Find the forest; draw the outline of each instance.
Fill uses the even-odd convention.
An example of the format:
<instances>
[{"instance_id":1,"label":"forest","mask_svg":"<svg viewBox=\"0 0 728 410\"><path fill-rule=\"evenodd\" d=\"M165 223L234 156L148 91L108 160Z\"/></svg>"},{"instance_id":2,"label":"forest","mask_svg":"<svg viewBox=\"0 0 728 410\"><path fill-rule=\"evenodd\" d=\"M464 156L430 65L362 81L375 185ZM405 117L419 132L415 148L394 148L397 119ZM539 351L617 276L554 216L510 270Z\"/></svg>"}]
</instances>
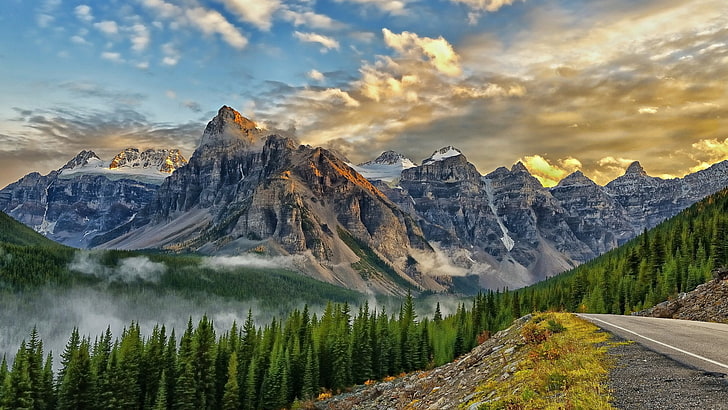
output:
<instances>
[{"instance_id":1,"label":"forest","mask_svg":"<svg viewBox=\"0 0 728 410\"><path fill-rule=\"evenodd\" d=\"M0 407L10 409L71 409L94 408L121 409L277 409L291 405L302 406L312 399L343 391L349 386L442 364L468 351L488 337L487 328L501 328L514 318L508 309L494 316L485 313L498 311L495 292L476 297L470 310L462 303L455 314L443 317L438 304L432 318L418 318L412 297L408 295L397 312L388 314L385 309L371 310L366 302L354 313L348 304L329 303L320 317L309 313L308 307L294 311L284 320L274 320L264 327L256 327L250 311L242 327L235 323L224 334L216 335L212 322L205 316L194 326L191 319L180 338L163 326L157 326L149 336L142 335L137 324L131 323L119 337L114 337L109 330L92 338L73 332L59 358L58 371L54 372L53 357L46 352L35 328L18 349L11 368L4 358L0 366L0 380L4 380L0 394Z\"/></svg>"},{"instance_id":2,"label":"forest","mask_svg":"<svg viewBox=\"0 0 728 410\"><path fill-rule=\"evenodd\" d=\"M151 408L168 409L189 408L262 409L306 406L312 399L347 390L350 386L395 376L408 371L434 367L457 358L526 312L551 310L625 314L645 308L689 290L712 278L712 271L728 265L728 189L703 200L628 243L570 271L523 289L487 291L458 304L455 312L444 316L438 303L432 316L417 316L417 303L427 303L408 295L392 313L364 302L353 308L347 301L329 302L321 314L312 313L307 306L262 326L253 322L251 310L242 326L235 323L222 334L216 334L212 321L205 316L194 325L191 318L182 334L159 324L149 335L143 335L138 324L132 322L116 337L110 331L97 335L71 334L56 364L52 355L44 351L37 329L32 331L18 349L11 364L5 357L0 365L0 407L5 408ZM53 264L29 263L45 249L60 262L66 259L66 248L39 248L35 245L2 244L0 255L0 277L6 289L19 289L45 282L68 283L81 279L54 271ZM110 253L104 263L113 266L123 254ZM16 266L24 250L29 258ZM174 257L159 255L157 261ZM429 306L419 306L420 311L427 311Z\"/></svg>"}]
</instances>

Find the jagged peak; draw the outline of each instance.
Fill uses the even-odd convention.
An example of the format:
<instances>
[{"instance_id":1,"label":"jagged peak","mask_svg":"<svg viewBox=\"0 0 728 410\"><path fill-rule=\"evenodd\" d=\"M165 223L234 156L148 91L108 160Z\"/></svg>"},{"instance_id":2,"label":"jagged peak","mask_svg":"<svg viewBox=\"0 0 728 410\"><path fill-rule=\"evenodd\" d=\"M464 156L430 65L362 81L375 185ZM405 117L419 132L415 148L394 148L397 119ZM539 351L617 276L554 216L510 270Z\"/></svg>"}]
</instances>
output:
<instances>
[{"instance_id":1,"label":"jagged peak","mask_svg":"<svg viewBox=\"0 0 728 410\"><path fill-rule=\"evenodd\" d=\"M512 166L511 171L512 173L519 172L523 173L524 172L530 175L530 173L529 171L521 161L519 161Z\"/></svg>"},{"instance_id":2,"label":"jagged peak","mask_svg":"<svg viewBox=\"0 0 728 410\"><path fill-rule=\"evenodd\" d=\"M436 151L427 159L423 160L422 165L428 165L440 161L444 160L451 157L461 156L462 152L457 148L453 146L449 145L442 148Z\"/></svg>"},{"instance_id":3,"label":"jagged peak","mask_svg":"<svg viewBox=\"0 0 728 410\"><path fill-rule=\"evenodd\" d=\"M68 170L87 165L90 162L101 162L101 159L93 151L89 150L82 150L72 159L65 164L60 170Z\"/></svg>"},{"instance_id":4,"label":"jagged peak","mask_svg":"<svg viewBox=\"0 0 728 410\"><path fill-rule=\"evenodd\" d=\"M580 185L591 185L596 183L586 176L579 170L578 170L562 179L557 185L557 187L573 186Z\"/></svg>"},{"instance_id":5,"label":"jagged peak","mask_svg":"<svg viewBox=\"0 0 728 410\"><path fill-rule=\"evenodd\" d=\"M148 149L141 151L137 148L131 147L123 150L113 158L109 165L109 169L128 168L153 169L160 172L171 173L180 167L186 165L187 161L182 155L178 149Z\"/></svg>"},{"instance_id":6,"label":"jagged peak","mask_svg":"<svg viewBox=\"0 0 728 410\"><path fill-rule=\"evenodd\" d=\"M217 142L222 142L235 141L239 140L251 144L257 141L261 130L256 123L240 114L239 112L228 106L224 105L219 109L217 114L207 125L204 131L199 145L202 146Z\"/></svg>"},{"instance_id":7,"label":"jagged peak","mask_svg":"<svg viewBox=\"0 0 728 410\"><path fill-rule=\"evenodd\" d=\"M626 170L624 175L635 175L648 176L644 169L641 165L639 161L635 161L630 164Z\"/></svg>"},{"instance_id":8,"label":"jagged peak","mask_svg":"<svg viewBox=\"0 0 728 410\"><path fill-rule=\"evenodd\" d=\"M376 159L369 161L361 163L357 166L380 165L401 165L406 168L416 166L416 164L408 158L402 154L392 150L388 150L381 153Z\"/></svg>"}]
</instances>

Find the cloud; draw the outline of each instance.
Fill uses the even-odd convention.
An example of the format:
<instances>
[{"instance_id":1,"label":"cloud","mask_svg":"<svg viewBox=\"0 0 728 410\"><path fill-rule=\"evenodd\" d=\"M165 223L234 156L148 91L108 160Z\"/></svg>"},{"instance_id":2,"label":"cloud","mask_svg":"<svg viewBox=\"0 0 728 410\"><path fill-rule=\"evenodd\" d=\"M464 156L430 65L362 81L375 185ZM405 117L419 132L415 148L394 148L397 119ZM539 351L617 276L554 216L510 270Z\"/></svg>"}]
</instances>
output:
<instances>
[{"instance_id":1,"label":"cloud","mask_svg":"<svg viewBox=\"0 0 728 410\"><path fill-rule=\"evenodd\" d=\"M325 101L334 105L342 105L351 108L355 108L360 106L360 102L353 98L349 93L337 88L330 88L322 90L317 90L307 89L300 92L298 97L310 101Z\"/></svg>"},{"instance_id":2,"label":"cloud","mask_svg":"<svg viewBox=\"0 0 728 410\"><path fill-rule=\"evenodd\" d=\"M656 114L658 111L658 107L641 107L638 109L638 113L641 114Z\"/></svg>"},{"instance_id":3,"label":"cloud","mask_svg":"<svg viewBox=\"0 0 728 410\"><path fill-rule=\"evenodd\" d=\"M572 173L581 169L583 165L578 159L571 157L557 160L556 163L552 163L547 159L539 155L525 156L520 161L524 164L531 174L539 180L544 187L551 187L557 185L560 180Z\"/></svg>"},{"instance_id":4,"label":"cloud","mask_svg":"<svg viewBox=\"0 0 728 410\"><path fill-rule=\"evenodd\" d=\"M223 3L226 9L235 14L241 20L252 24L262 30L268 31L271 27L273 14L281 7L280 0L257 0L253 1L247 0L216 0Z\"/></svg>"},{"instance_id":5,"label":"cloud","mask_svg":"<svg viewBox=\"0 0 728 410\"><path fill-rule=\"evenodd\" d=\"M187 156L194 151L205 125L205 121L192 121L181 124L170 124L150 121L146 116L133 108L147 96L105 88L101 85L70 83L65 87L72 90L77 103L87 102L91 105L106 108L102 110L89 110L74 106L67 106L50 109L23 109L16 121L19 127L19 132L0 134L0 162L9 169L0 176L0 185L5 186L31 171L45 173L59 168L82 150L92 149L102 158L110 159L122 149L130 147L161 147L178 148ZM33 158L32 167L28 168L29 158Z\"/></svg>"},{"instance_id":6,"label":"cloud","mask_svg":"<svg viewBox=\"0 0 728 410\"><path fill-rule=\"evenodd\" d=\"M385 13L395 15L406 15L406 6L409 1L405 0L335 0L338 2L345 2L357 4L361 5L366 6L374 7Z\"/></svg>"},{"instance_id":7,"label":"cloud","mask_svg":"<svg viewBox=\"0 0 728 410\"><path fill-rule=\"evenodd\" d=\"M406 31L399 34L394 33L388 29L382 29L386 45L394 49L400 53L418 58L423 57L427 58L434 67L443 74L450 76L459 76L462 72L459 62L459 57L455 52L451 44L442 37L435 39L427 37L419 37L417 34Z\"/></svg>"},{"instance_id":8,"label":"cloud","mask_svg":"<svg viewBox=\"0 0 728 410\"><path fill-rule=\"evenodd\" d=\"M70 39L72 42L80 45L86 45L90 44L83 36L79 35L75 35L70 38Z\"/></svg>"},{"instance_id":9,"label":"cloud","mask_svg":"<svg viewBox=\"0 0 728 410\"><path fill-rule=\"evenodd\" d=\"M77 251L72 262L69 265L69 270L96 277L105 281L112 282L134 283L141 281L145 282L158 283L163 275L167 270L167 266L163 263L153 262L144 256L123 258L119 260L116 266L112 267L106 266L100 263L103 252L93 251Z\"/></svg>"},{"instance_id":10,"label":"cloud","mask_svg":"<svg viewBox=\"0 0 728 410\"><path fill-rule=\"evenodd\" d=\"M118 33L119 29L117 23L114 21L107 20L99 22L93 24L98 30L104 33L109 35Z\"/></svg>"},{"instance_id":11,"label":"cloud","mask_svg":"<svg viewBox=\"0 0 728 410\"><path fill-rule=\"evenodd\" d=\"M164 55L162 62L165 65L169 66L173 66L177 64L181 58L180 53L172 43L166 43L162 45L162 51Z\"/></svg>"},{"instance_id":12,"label":"cloud","mask_svg":"<svg viewBox=\"0 0 728 410\"><path fill-rule=\"evenodd\" d=\"M199 266L203 268L220 269L233 269L241 267L270 269L283 268L296 270L298 265L304 262L305 256L301 255L293 256L278 256L274 257L266 256L260 256L252 254L234 256L221 256L207 257L203 258Z\"/></svg>"},{"instance_id":13,"label":"cloud","mask_svg":"<svg viewBox=\"0 0 728 410\"><path fill-rule=\"evenodd\" d=\"M324 74L319 71L315 69L312 69L306 74L309 79L316 81L321 81L325 78Z\"/></svg>"},{"instance_id":14,"label":"cloud","mask_svg":"<svg viewBox=\"0 0 728 410\"><path fill-rule=\"evenodd\" d=\"M489 12L497 12L501 8L505 6L512 5L516 0L451 0L452 2L464 4L472 9L477 10L483 10Z\"/></svg>"},{"instance_id":15,"label":"cloud","mask_svg":"<svg viewBox=\"0 0 728 410\"><path fill-rule=\"evenodd\" d=\"M282 19L291 23L296 27L304 26L316 29L334 30L343 28L345 25L336 21L328 16L309 10L294 10L290 8L286 8L281 11Z\"/></svg>"},{"instance_id":16,"label":"cloud","mask_svg":"<svg viewBox=\"0 0 728 410\"><path fill-rule=\"evenodd\" d=\"M151 35L149 30L144 24L136 23L131 28L132 36L131 34L132 49L135 51L144 51L148 46L151 40Z\"/></svg>"},{"instance_id":17,"label":"cloud","mask_svg":"<svg viewBox=\"0 0 728 410\"><path fill-rule=\"evenodd\" d=\"M703 139L692 144L693 149L690 153L691 158L697 162L697 165L690 167L690 172L694 172L705 169L718 162L724 161L728 159L728 138L721 140L717 138L711 139Z\"/></svg>"},{"instance_id":18,"label":"cloud","mask_svg":"<svg viewBox=\"0 0 728 410\"><path fill-rule=\"evenodd\" d=\"M176 25L192 27L207 35L219 34L226 43L237 49L242 49L248 44L248 39L231 23L220 13L217 11L198 6L194 7L181 7L163 0L141 0L143 5L148 8L157 12L159 17L170 20Z\"/></svg>"},{"instance_id":19,"label":"cloud","mask_svg":"<svg viewBox=\"0 0 728 410\"><path fill-rule=\"evenodd\" d=\"M85 22L89 22L93 21L94 17L93 16L91 7L87 5L80 5L75 7L74 12L75 16L80 20Z\"/></svg>"},{"instance_id":20,"label":"cloud","mask_svg":"<svg viewBox=\"0 0 728 410\"><path fill-rule=\"evenodd\" d=\"M199 113L202 112L202 108L200 104L194 101L188 100L182 101L182 105L186 108L195 113Z\"/></svg>"},{"instance_id":21,"label":"cloud","mask_svg":"<svg viewBox=\"0 0 728 410\"><path fill-rule=\"evenodd\" d=\"M119 63L124 61L120 53L116 52L102 52L101 54L101 58L110 61L114 62Z\"/></svg>"},{"instance_id":22,"label":"cloud","mask_svg":"<svg viewBox=\"0 0 728 410\"><path fill-rule=\"evenodd\" d=\"M315 33L307 33L296 31L294 33L294 37L303 42L308 42L321 44L323 47L321 52L325 52L331 49L339 49L340 45L338 41L330 37Z\"/></svg>"},{"instance_id":23,"label":"cloud","mask_svg":"<svg viewBox=\"0 0 728 410\"><path fill-rule=\"evenodd\" d=\"M209 35L217 33L230 45L235 48L240 49L244 48L248 42L247 38L241 34L237 28L225 19L223 15L216 11L207 9L200 7L190 9L186 10L185 14L188 20L202 32Z\"/></svg>"}]
</instances>

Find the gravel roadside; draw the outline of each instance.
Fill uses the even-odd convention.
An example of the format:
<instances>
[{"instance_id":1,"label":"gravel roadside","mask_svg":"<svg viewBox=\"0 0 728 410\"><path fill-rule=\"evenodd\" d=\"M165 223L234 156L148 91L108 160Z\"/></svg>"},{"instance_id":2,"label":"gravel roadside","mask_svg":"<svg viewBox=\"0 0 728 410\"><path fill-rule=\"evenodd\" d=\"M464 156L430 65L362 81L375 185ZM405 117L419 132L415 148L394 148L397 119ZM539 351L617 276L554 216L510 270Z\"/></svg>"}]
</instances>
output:
<instances>
[{"instance_id":1,"label":"gravel roadside","mask_svg":"<svg viewBox=\"0 0 728 410\"><path fill-rule=\"evenodd\" d=\"M626 340L613 335L612 342L617 344L609 349L609 355L616 363L609 376L609 384L616 408L634 410L647 409L651 410L666 409L674 410L679 409L728 409L728 375L719 373L709 373L685 366L663 355L650 350L636 343L620 344Z\"/></svg>"}]
</instances>

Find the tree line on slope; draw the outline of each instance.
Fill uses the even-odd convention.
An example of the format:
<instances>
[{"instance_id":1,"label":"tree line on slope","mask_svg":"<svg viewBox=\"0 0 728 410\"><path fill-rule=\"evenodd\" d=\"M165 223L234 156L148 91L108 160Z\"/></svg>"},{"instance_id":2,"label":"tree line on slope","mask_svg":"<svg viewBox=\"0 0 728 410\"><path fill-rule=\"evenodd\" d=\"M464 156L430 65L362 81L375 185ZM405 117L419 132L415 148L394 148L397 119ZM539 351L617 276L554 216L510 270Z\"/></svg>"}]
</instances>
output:
<instances>
[{"instance_id":1,"label":"tree line on slope","mask_svg":"<svg viewBox=\"0 0 728 410\"><path fill-rule=\"evenodd\" d=\"M728 188L708 197L627 243L572 270L526 288L515 291L512 297L518 299L519 311L544 310L563 310L575 312L626 314L651 307L658 303L693 289L698 285L711 280L713 270L725 268L728 263Z\"/></svg>"},{"instance_id":2,"label":"tree line on slope","mask_svg":"<svg viewBox=\"0 0 728 410\"><path fill-rule=\"evenodd\" d=\"M396 314L388 314L384 309L371 311L365 302L354 314L348 304L329 303L320 317L309 313L308 307L294 311L283 321L274 320L266 326L255 327L251 311L241 328L235 322L228 331L218 337L210 320L204 316L194 327L191 320L178 342L173 329L168 336L165 326L156 326L148 337L142 335L138 324L133 323L115 340L109 330L93 339L73 331L60 358L59 370L54 374L51 353L44 357L43 344L34 328L27 343L22 343L10 368L4 357L0 367L0 409L78 409L82 408L155 409L279 409L296 401L313 399L323 392L339 392L352 385L442 364L468 351L488 336L484 329L502 328L513 320L510 307L496 305L498 299L504 300L502 294L490 292L475 298L470 309L461 303L455 313L444 317L438 304L433 317L418 318L412 297L407 297Z\"/></svg>"}]
</instances>

